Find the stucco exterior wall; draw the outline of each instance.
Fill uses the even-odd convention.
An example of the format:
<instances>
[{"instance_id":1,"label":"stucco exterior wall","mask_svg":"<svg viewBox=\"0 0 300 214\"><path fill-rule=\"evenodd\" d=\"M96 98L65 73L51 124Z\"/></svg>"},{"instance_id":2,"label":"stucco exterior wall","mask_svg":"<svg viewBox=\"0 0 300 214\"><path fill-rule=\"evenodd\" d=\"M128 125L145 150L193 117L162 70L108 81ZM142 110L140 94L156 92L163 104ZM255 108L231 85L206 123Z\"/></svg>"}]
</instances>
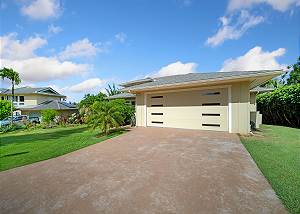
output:
<instances>
[{"instance_id":1,"label":"stucco exterior wall","mask_svg":"<svg viewBox=\"0 0 300 214\"><path fill-rule=\"evenodd\" d=\"M41 103L50 100L48 101L52 100L56 100L60 101L61 99L60 97L52 96L43 95L29 94L24 95L20 94L15 94L15 96L24 96L24 106L29 105L37 105ZM4 95L6 96L4 97L9 96L9 99L11 99L11 95ZM4 96L3 94L2 96Z\"/></svg>"},{"instance_id":2,"label":"stucco exterior wall","mask_svg":"<svg viewBox=\"0 0 300 214\"><path fill-rule=\"evenodd\" d=\"M232 121L231 128L230 132L234 133L247 134L250 132L250 89L249 91L250 82L238 82L240 83L236 83L232 84L231 89L231 120Z\"/></svg>"},{"instance_id":3,"label":"stucco exterior wall","mask_svg":"<svg viewBox=\"0 0 300 214\"><path fill-rule=\"evenodd\" d=\"M30 117L39 117L41 120L41 111L37 110L38 111L22 110L21 113L23 115L28 115ZM71 110L57 110L57 111L59 115L59 116L68 117L72 114L74 113L78 113L78 110L77 109Z\"/></svg>"},{"instance_id":4,"label":"stucco exterior wall","mask_svg":"<svg viewBox=\"0 0 300 214\"><path fill-rule=\"evenodd\" d=\"M139 126L145 126L145 109L144 94L137 94L136 97L136 125Z\"/></svg>"}]
</instances>

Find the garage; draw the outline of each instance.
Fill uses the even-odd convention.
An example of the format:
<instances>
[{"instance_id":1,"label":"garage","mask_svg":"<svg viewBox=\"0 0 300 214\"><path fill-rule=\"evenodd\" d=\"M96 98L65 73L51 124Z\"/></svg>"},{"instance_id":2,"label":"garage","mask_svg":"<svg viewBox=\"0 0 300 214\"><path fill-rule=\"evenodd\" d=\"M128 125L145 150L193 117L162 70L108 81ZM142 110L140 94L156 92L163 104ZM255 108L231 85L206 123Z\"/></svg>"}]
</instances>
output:
<instances>
[{"instance_id":1,"label":"garage","mask_svg":"<svg viewBox=\"0 0 300 214\"><path fill-rule=\"evenodd\" d=\"M146 104L147 102L146 116L147 126L162 127L184 128L189 129L214 130L215 131L228 131L228 86L223 88L198 89L188 90L180 90L165 92L146 94Z\"/></svg>"}]
</instances>

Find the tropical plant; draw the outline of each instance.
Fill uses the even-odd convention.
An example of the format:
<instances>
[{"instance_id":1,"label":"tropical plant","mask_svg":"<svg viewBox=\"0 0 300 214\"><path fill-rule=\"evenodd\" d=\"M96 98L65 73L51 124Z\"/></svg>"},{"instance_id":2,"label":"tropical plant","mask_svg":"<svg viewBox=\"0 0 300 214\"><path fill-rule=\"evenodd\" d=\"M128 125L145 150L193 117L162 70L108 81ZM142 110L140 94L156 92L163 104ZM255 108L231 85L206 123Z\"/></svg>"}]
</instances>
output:
<instances>
[{"instance_id":1,"label":"tropical plant","mask_svg":"<svg viewBox=\"0 0 300 214\"><path fill-rule=\"evenodd\" d=\"M47 110L43 110L41 111L42 117L42 121L48 124L49 124L54 121L54 120L58 114L59 113L55 110L51 109L45 109Z\"/></svg>"},{"instance_id":2,"label":"tropical plant","mask_svg":"<svg viewBox=\"0 0 300 214\"><path fill-rule=\"evenodd\" d=\"M101 132L105 134L107 136L112 128L117 128L124 123L124 118L116 105L113 104L113 102L101 102L97 101L93 104L92 109L92 113L90 116L89 123L92 127L94 129L98 127L100 128Z\"/></svg>"},{"instance_id":3,"label":"tropical plant","mask_svg":"<svg viewBox=\"0 0 300 214\"><path fill-rule=\"evenodd\" d=\"M112 85L108 84L108 88L105 89L108 95L108 96L117 95L115 94L120 94L121 92L116 86L114 83Z\"/></svg>"},{"instance_id":4,"label":"tropical plant","mask_svg":"<svg viewBox=\"0 0 300 214\"><path fill-rule=\"evenodd\" d=\"M282 80L272 79L270 80L265 83L261 85L261 87L272 88L277 88L283 85L281 81Z\"/></svg>"},{"instance_id":5,"label":"tropical plant","mask_svg":"<svg viewBox=\"0 0 300 214\"><path fill-rule=\"evenodd\" d=\"M283 75L283 79L286 79L286 85L291 85L300 83L300 56L299 56L296 63L287 67L290 70L288 71Z\"/></svg>"},{"instance_id":6,"label":"tropical plant","mask_svg":"<svg viewBox=\"0 0 300 214\"><path fill-rule=\"evenodd\" d=\"M5 68L4 66L4 68L0 70L0 77L3 79L7 79L11 81L11 89L12 93L11 102L11 126L13 123L13 107L14 95L14 91L15 85L19 85L21 82L21 80L19 76L19 73L15 71L11 68Z\"/></svg>"},{"instance_id":7,"label":"tropical plant","mask_svg":"<svg viewBox=\"0 0 300 214\"><path fill-rule=\"evenodd\" d=\"M9 102L5 100L0 100L0 120L1 120L9 116L11 111L11 102ZM14 111L14 106L13 109Z\"/></svg>"}]
</instances>

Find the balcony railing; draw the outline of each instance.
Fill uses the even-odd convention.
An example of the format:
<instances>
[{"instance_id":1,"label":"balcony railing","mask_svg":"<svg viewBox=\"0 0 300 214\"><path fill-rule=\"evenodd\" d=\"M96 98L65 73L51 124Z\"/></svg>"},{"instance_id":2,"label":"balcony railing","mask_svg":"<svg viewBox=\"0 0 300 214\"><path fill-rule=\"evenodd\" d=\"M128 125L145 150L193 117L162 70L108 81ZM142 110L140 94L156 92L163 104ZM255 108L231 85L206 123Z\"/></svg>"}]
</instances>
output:
<instances>
[{"instance_id":1,"label":"balcony railing","mask_svg":"<svg viewBox=\"0 0 300 214\"><path fill-rule=\"evenodd\" d=\"M16 107L24 106L24 102L13 102L13 105Z\"/></svg>"}]
</instances>

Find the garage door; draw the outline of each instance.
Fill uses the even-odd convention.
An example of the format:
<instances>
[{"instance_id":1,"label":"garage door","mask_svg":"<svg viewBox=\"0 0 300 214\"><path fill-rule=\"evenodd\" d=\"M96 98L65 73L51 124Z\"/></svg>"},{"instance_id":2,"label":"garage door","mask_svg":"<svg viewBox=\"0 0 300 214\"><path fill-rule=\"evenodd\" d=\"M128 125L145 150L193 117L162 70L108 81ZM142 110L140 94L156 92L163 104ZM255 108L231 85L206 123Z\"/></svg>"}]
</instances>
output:
<instances>
[{"instance_id":1,"label":"garage door","mask_svg":"<svg viewBox=\"0 0 300 214\"><path fill-rule=\"evenodd\" d=\"M151 94L147 94L147 126L169 127L176 128L198 129L207 130L228 131L228 88L219 88L217 89L197 90L163 93Z\"/></svg>"}]
</instances>

